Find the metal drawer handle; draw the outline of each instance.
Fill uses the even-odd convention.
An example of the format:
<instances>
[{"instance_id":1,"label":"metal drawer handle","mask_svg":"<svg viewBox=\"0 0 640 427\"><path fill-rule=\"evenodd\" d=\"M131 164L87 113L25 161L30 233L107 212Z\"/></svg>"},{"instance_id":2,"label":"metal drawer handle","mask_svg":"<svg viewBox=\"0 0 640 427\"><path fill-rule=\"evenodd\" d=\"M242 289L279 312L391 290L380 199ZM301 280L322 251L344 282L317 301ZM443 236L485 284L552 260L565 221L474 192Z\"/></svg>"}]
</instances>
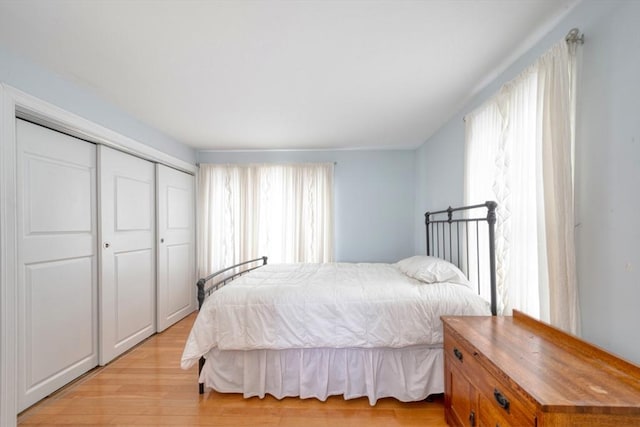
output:
<instances>
[{"instance_id":1,"label":"metal drawer handle","mask_svg":"<svg viewBox=\"0 0 640 427\"><path fill-rule=\"evenodd\" d=\"M500 406L506 411L509 412L510 403L508 399L497 389L494 389L494 395L495 399L499 405Z\"/></svg>"},{"instance_id":2,"label":"metal drawer handle","mask_svg":"<svg viewBox=\"0 0 640 427\"><path fill-rule=\"evenodd\" d=\"M461 351L460 351L456 348L454 348L453 351L454 354L457 359L461 361L463 360L463 355Z\"/></svg>"},{"instance_id":3,"label":"metal drawer handle","mask_svg":"<svg viewBox=\"0 0 640 427\"><path fill-rule=\"evenodd\" d=\"M469 417L469 422L471 427L475 427L475 412L473 411L471 411Z\"/></svg>"}]
</instances>

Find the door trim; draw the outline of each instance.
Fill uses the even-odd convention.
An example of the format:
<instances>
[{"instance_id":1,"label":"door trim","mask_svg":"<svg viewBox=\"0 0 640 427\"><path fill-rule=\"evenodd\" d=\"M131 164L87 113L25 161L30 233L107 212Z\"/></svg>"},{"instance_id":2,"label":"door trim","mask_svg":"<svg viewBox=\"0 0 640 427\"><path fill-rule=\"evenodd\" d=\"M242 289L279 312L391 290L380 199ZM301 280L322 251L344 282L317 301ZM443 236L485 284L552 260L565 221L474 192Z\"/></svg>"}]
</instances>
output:
<instances>
[{"instance_id":1,"label":"door trim","mask_svg":"<svg viewBox=\"0 0 640 427\"><path fill-rule=\"evenodd\" d=\"M17 365L17 272L16 200L17 193L16 182L16 153L15 122L16 116L94 143L108 146L124 152L192 174L196 173L196 166L155 149L32 96L9 85L0 82L0 202L0 272L0 426L14 426L17 422L17 379L16 375Z\"/></svg>"},{"instance_id":2,"label":"door trim","mask_svg":"<svg viewBox=\"0 0 640 427\"><path fill-rule=\"evenodd\" d=\"M17 309L18 305L17 284L17 251L16 220L17 216L16 205L16 154L15 131L15 101L7 92L6 88L0 86L0 229L0 425L5 426L16 425L17 403Z\"/></svg>"}]
</instances>

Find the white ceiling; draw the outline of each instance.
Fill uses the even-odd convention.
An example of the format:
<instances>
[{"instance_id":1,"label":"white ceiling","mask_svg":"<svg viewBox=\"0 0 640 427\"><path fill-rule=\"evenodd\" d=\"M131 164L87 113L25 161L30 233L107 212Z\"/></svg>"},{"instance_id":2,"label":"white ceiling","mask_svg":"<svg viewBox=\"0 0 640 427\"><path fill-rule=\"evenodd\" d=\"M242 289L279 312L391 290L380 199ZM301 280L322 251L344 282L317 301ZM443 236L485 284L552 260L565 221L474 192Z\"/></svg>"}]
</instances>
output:
<instances>
[{"instance_id":1,"label":"white ceiling","mask_svg":"<svg viewBox=\"0 0 640 427\"><path fill-rule=\"evenodd\" d=\"M537 40L575 4L576 0L537 0L315 1L206 1L0 0L0 47L51 70L112 103L147 124L188 145L200 149L308 149L416 147L425 141L488 81Z\"/></svg>"}]
</instances>

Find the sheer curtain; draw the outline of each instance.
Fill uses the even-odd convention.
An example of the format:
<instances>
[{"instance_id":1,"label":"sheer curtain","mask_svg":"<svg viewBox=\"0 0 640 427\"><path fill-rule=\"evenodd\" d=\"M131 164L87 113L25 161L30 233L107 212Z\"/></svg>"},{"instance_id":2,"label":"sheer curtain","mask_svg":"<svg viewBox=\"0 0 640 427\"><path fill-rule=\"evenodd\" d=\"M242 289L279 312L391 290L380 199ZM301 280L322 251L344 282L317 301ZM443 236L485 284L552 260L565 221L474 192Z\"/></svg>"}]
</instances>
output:
<instances>
[{"instance_id":1,"label":"sheer curtain","mask_svg":"<svg viewBox=\"0 0 640 427\"><path fill-rule=\"evenodd\" d=\"M498 204L496 231L496 251L499 309L508 314L514 307L574 333L578 332L579 320L575 260L573 208L573 106L575 70L575 53L564 40L558 43L515 79L502 87L498 94L466 117L465 166L465 202L470 203L481 203L487 200L496 200Z\"/></svg>"},{"instance_id":2,"label":"sheer curtain","mask_svg":"<svg viewBox=\"0 0 640 427\"><path fill-rule=\"evenodd\" d=\"M294 262L333 262L333 163L314 163L310 164L237 164L231 165L201 164L198 177L199 229L198 263L199 276L203 277L226 266L265 255L269 257L269 263Z\"/></svg>"}]
</instances>

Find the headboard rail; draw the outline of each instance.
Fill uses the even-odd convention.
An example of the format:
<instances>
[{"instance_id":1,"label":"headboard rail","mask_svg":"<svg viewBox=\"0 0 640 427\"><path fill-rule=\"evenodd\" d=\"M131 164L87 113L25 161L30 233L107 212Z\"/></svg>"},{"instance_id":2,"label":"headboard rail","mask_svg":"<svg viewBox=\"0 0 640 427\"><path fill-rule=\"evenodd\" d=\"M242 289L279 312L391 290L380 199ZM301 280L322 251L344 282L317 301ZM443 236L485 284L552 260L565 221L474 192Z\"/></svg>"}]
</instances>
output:
<instances>
[{"instance_id":1,"label":"headboard rail","mask_svg":"<svg viewBox=\"0 0 640 427\"><path fill-rule=\"evenodd\" d=\"M492 315L497 315L496 263L495 252L495 228L497 203L492 200L481 204L452 208L425 213L426 239L427 255L445 259L459 267L471 281L477 284L479 294L490 299Z\"/></svg>"}]
</instances>

